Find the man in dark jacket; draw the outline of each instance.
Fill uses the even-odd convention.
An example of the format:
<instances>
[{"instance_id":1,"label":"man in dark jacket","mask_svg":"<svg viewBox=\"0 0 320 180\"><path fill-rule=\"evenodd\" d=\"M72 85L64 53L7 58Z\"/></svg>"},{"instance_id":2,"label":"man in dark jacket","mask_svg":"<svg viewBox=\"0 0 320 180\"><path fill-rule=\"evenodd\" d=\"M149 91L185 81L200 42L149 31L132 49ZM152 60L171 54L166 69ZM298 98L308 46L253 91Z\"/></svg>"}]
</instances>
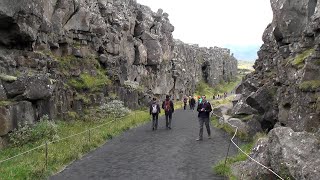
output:
<instances>
[{"instance_id":1,"label":"man in dark jacket","mask_svg":"<svg viewBox=\"0 0 320 180\"><path fill-rule=\"evenodd\" d=\"M192 97L189 103L190 103L190 109L194 110L194 109L196 102L194 97Z\"/></svg>"},{"instance_id":2,"label":"man in dark jacket","mask_svg":"<svg viewBox=\"0 0 320 180\"><path fill-rule=\"evenodd\" d=\"M170 96L168 95L166 95L166 98L164 102L163 100L162 107L163 108L165 112L166 122L166 127L167 129L171 129L172 113L173 115L174 109L174 105L172 101L170 100Z\"/></svg>"},{"instance_id":3,"label":"man in dark jacket","mask_svg":"<svg viewBox=\"0 0 320 180\"><path fill-rule=\"evenodd\" d=\"M201 103L198 104L197 111L199 112L198 115L199 123L200 127L199 138L195 140L199 141L203 140L203 124L205 124L207 131L209 140L210 139L211 139L210 123L210 113L212 110L211 104L206 100L206 96L202 96L202 100Z\"/></svg>"},{"instance_id":4,"label":"man in dark jacket","mask_svg":"<svg viewBox=\"0 0 320 180\"><path fill-rule=\"evenodd\" d=\"M151 104L150 105L150 115L152 115L152 130L157 130L158 122L158 117L160 112L161 114L160 106L157 102L156 100L158 99L154 98L153 99L153 100Z\"/></svg>"}]
</instances>

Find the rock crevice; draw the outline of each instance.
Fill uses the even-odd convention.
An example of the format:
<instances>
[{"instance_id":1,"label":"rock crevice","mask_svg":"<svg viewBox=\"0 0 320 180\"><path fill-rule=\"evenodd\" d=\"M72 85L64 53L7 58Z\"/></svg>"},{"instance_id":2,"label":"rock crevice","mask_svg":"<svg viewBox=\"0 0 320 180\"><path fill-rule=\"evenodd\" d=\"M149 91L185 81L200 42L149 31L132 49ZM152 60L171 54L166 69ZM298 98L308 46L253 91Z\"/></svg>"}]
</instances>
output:
<instances>
[{"instance_id":1,"label":"rock crevice","mask_svg":"<svg viewBox=\"0 0 320 180\"><path fill-rule=\"evenodd\" d=\"M0 91L1 110L5 113L0 113L0 137L15 129L18 123L34 123L46 114L52 119L68 119L70 114L78 113L82 116L85 108L100 105L111 98L117 98L124 101L129 108L136 108L146 105L152 96L163 98L165 94L174 94L174 99L179 99L185 94L190 95L194 92L196 84L202 80L214 85L222 81L228 81L235 77L237 72L237 62L228 49L218 48L206 48L195 45L189 45L173 38L172 34L174 27L169 20L169 15L160 9L154 13L149 7L141 5L132 0L10 0L2 0L0 4Z\"/></svg>"}]
</instances>

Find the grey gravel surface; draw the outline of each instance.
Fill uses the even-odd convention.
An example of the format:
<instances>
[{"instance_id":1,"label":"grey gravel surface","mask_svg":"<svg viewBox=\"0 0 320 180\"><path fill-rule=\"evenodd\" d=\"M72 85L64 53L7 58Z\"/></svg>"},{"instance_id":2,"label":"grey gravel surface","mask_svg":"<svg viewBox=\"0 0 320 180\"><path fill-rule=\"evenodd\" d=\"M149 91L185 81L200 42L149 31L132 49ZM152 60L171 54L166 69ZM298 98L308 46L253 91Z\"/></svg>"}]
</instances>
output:
<instances>
[{"instance_id":1,"label":"grey gravel surface","mask_svg":"<svg viewBox=\"0 0 320 180\"><path fill-rule=\"evenodd\" d=\"M159 126L157 131L152 131L150 122L137 128L131 129L120 136L114 138L98 149L84 156L81 160L77 160L60 173L49 178L52 180L61 180L65 179L72 180L97 179L126 180L206 180L224 179L222 177L214 174L211 166L220 160L225 158L230 140L230 136L223 131L212 127L212 139L207 138L206 130L204 130L204 141L195 141L198 135L199 128L196 111L188 110L176 110L173 116L172 130L165 130L165 121L164 117L159 117ZM230 154L235 154L236 150L232 145Z\"/></svg>"}]
</instances>

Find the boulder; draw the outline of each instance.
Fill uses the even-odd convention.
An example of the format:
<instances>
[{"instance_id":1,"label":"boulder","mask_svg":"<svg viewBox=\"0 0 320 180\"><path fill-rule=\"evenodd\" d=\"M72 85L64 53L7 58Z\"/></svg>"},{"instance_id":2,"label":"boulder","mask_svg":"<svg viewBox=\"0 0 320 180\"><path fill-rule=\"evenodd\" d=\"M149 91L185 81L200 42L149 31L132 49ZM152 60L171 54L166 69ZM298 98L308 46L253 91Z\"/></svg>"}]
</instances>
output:
<instances>
[{"instance_id":1,"label":"boulder","mask_svg":"<svg viewBox=\"0 0 320 180\"><path fill-rule=\"evenodd\" d=\"M144 32L142 36L143 44L146 48L147 52L147 65L159 65L162 61L162 57L163 53L162 50L161 45L157 37L157 36L147 32Z\"/></svg>"},{"instance_id":2,"label":"boulder","mask_svg":"<svg viewBox=\"0 0 320 180\"><path fill-rule=\"evenodd\" d=\"M264 131L263 130L261 126L261 123L253 116L254 117L246 122L248 129L248 133L250 137L253 137L256 133Z\"/></svg>"},{"instance_id":3,"label":"boulder","mask_svg":"<svg viewBox=\"0 0 320 180\"><path fill-rule=\"evenodd\" d=\"M12 122L10 111L5 107L1 107L0 105L0 136L6 135L6 134L12 130L13 130L13 120Z\"/></svg>"},{"instance_id":4,"label":"boulder","mask_svg":"<svg viewBox=\"0 0 320 180\"><path fill-rule=\"evenodd\" d=\"M99 57L99 59L100 63L105 64L106 63L108 59L106 55L105 54L101 54Z\"/></svg>"},{"instance_id":5,"label":"boulder","mask_svg":"<svg viewBox=\"0 0 320 180\"><path fill-rule=\"evenodd\" d=\"M33 107L31 102L25 101L21 101L17 103L12 105L11 105L9 109L11 117L13 124L13 128L17 128L18 126L18 124L33 124L35 121L35 111Z\"/></svg>"},{"instance_id":6,"label":"boulder","mask_svg":"<svg viewBox=\"0 0 320 180\"><path fill-rule=\"evenodd\" d=\"M39 75L37 76L29 77L25 83L26 85L25 91L23 94L24 97L29 100L34 100L47 99L52 96L53 90L54 88L52 83L54 83L45 75Z\"/></svg>"},{"instance_id":7,"label":"boulder","mask_svg":"<svg viewBox=\"0 0 320 180\"><path fill-rule=\"evenodd\" d=\"M18 95L22 95L25 92L26 88L26 83L25 85L26 81L27 83L26 78L21 77L23 78L18 78L16 81L12 82L3 82L4 89L6 90L8 98L12 98L18 96Z\"/></svg>"},{"instance_id":8,"label":"boulder","mask_svg":"<svg viewBox=\"0 0 320 180\"><path fill-rule=\"evenodd\" d=\"M260 113L262 114L265 112L266 112L272 108L273 104L273 96L271 93L272 90L269 89L269 87L264 86L260 88L257 91L249 95L247 99L246 98L246 103L250 106L255 109Z\"/></svg>"},{"instance_id":9,"label":"boulder","mask_svg":"<svg viewBox=\"0 0 320 180\"><path fill-rule=\"evenodd\" d=\"M248 132L248 127L245 122L244 122L237 118L231 118L227 120L229 124L233 125L234 126L238 127L239 132L241 132L247 134Z\"/></svg>"},{"instance_id":10,"label":"boulder","mask_svg":"<svg viewBox=\"0 0 320 180\"><path fill-rule=\"evenodd\" d=\"M135 43L135 50L136 52L135 57L136 55L134 65L146 65L147 63L147 51L146 47L140 42L138 41L136 42Z\"/></svg>"},{"instance_id":11,"label":"boulder","mask_svg":"<svg viewBox=\"0 0 320 180\"><path fill-rule=\"evenodd\" d=\"M264 168L250 159L245 160L247 161L241 161L236 163L232 165L231 169L233 174L237 177L242 177L240 178L248 180L265 179L269 179L274 176L272 176L269 171ZM268 146L269 146L268 142L268 138L260 138L256 143L253 149L249 155L254 159L260 163L268 167L270 166L270 161L268 151Z\"/></svg>"},{"instance_id":12,"label":"boulder","mask_svg":"<svg viewBox=\"0 0 320 180\"><path fill-rule=\"evenodd\" d=\"M233 106L232 113L234 115L246 115L257 114L258 112L258 111L250 106L246 103L245 99L240 99L234 107Z\"/></svg>"},{"instance_id":13,"label":"boulder","mask_svg":"<svg viewBox=\"0 0 320 180\"><path fill-rule=\"evenodd\" d=\"M257 79L253 77L246 79L238 86L236 90L236 94L242 94L243 97L245 97L249 96L252 92L255 92L258 88L259 87L259 83L258 79Z\"/></svg>"},{"instance_id":14,"label":"boulder","mask_svg":"<svg viewBox=\"0 0 320 180\"><path fill-rule=\"evenodd\" d=\"M216 107L212 109L213 116L215 116L219 118L222 117L223 113L222 115L222 109L220 107Z\"/></svg>"},{"instance_id":15,"label":"boulder","mask_svg":"<svg viewBox=\"0 0 320 180\"><path fill-rule=\"evenodd\" d=\"M313 134L305 132L294 132L291 128L285 127L280 127L274 129L270 131L269 135L269 144L268 149L270 157L270 164L273 170L274 170L284 177L289 177L293 179L299 179L303 180L312 179L317 180L320 176L320 153L319 139Z\"/></svg>"}]
</instances>

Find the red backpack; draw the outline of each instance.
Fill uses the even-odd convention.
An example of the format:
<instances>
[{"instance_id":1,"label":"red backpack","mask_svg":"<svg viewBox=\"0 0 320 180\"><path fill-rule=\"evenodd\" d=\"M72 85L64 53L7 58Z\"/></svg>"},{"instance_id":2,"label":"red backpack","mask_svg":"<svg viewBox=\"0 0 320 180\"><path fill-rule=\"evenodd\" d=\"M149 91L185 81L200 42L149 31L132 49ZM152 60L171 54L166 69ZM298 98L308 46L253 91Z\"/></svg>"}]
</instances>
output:
<instances>
[{"instance_id":1,"label":"red backpack","mask_svg":"<svg viewBox=\"0 0 320 180\"><path fill-rule=\"evenodd\" d=\"M170 100L166 100L165 102L164 109L166 112L170 111L171 109L171 105Z\"/></svg>"}]
</instances>

